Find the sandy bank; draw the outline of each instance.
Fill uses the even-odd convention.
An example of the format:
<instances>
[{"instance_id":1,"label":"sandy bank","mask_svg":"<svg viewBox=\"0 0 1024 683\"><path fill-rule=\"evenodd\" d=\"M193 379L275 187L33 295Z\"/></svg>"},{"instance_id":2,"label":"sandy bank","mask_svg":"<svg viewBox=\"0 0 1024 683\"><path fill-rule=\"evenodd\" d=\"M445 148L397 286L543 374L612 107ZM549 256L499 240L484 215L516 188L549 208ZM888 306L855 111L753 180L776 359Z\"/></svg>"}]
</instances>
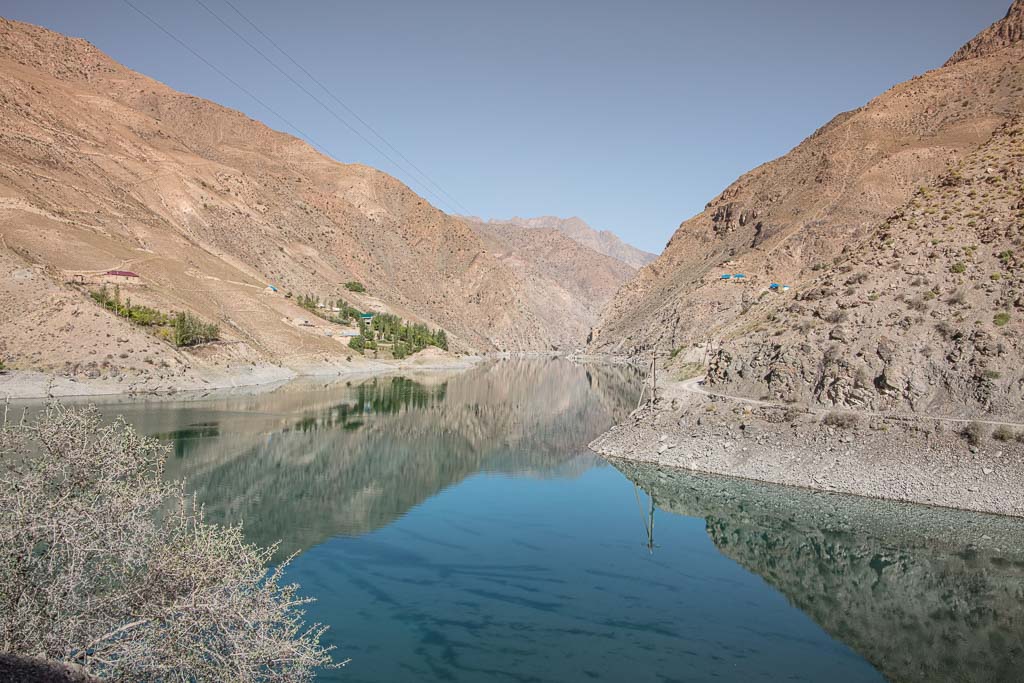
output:
<instances>
[{"instance_id":1,"label":"sandy bank","mask_svg":"<svg viewBox=\"0 0 1024 683\"><path fill-rule=\"evenodd\" d=\"M310 359L285 365L238 363L221 367L197 366L187 373L153 378L88 378L68 377L60 374L26 370L9 370L0 372L0 400L32 400L49 398L103 397L147 395L154 396L174 396L176 400L187 400L191 397L204 398L212 394L255 393L303 378L344 379L420 371L459 371L467 369L485 360L486 356L457 356L435 349L427 349L400 361L373 360L360 358L355 362L338 361L327 362Z\"/></svg>"},{"instance_id":2,"label":"sandy bank","mask_svg":"<svg viewBox=\"0 0 1024 683\"><path fill-rule=\"evenodd\" d=\"M827 491L1024 517L1024 445L1010 428L979 424L974 444L962 434L969 424L940 420L803 410L793 407L700 394L678 381L660 387L657 405L648 404L635 411L627 422L614 427L590 444L593 449L607 458L652 463L696 471Z\"/></svg>"}]
</instances>

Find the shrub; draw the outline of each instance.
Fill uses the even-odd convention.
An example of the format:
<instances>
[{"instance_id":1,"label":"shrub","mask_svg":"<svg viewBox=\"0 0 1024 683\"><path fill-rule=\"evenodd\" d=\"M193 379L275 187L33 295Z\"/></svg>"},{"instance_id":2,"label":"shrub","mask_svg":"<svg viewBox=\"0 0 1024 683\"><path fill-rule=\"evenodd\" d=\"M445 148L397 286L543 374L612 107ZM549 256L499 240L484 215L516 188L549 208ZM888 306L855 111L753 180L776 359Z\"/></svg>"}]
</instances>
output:
<instances>
[{"instance_id":1,"label":"shrub","mask_svg":"<svg viewBox=\"0 0 1024 683\"><path fill-rule=\"evenodd\" d=\"M961 436L972 446L978 446L984 439L986 435L987 429L984 424L977 422L971 422L965 426L961 432Z\"/></svg>"},{"instance_id":2,"label":"shrub","mask_svg":"<svg viewBox=\"0 0 1024 683\"><path fill-rule=\"evenodd\" d=\"M853 428L859 423L859 417L855 413L834 411L828 414L823 421L825 425L845 429Z\"/></svg>"},{"instance_id":3,"label":"shrub","mask_svg":"<svg viewBox=\"0 0 1024 683\"><path fill-rule=\"evenodd\" d=\"M1009 323L1010 319L1010 314L1007 312L1000 312L993 317L993 323L997 326L1004 326Z\"/></svg>"},{"instance_id":4,"label":"shrub","mask_svg":"<svg viewBox=\"0 0 1024 683\"><path fill-rule=\"evenodd\" d=\"M907 302L908 306L912 309L919 312L924 312L928 310L928 306L925 299L921 296L915 296Z\"/></svg>"},{"instance_id":5,"label":"shrub","mask_svg":"<svg viewBox=\"0 0 1024 683\"><path fill-rule=\"evenodd\" d=\"M968 302L967 295L967 291L963 288L957 288L950 296L947 300L947 303L954 305L964 305Z\"/></svg>"},{"instance_id":6,"label":"shrub","mask_svg":"<svg viewBox=\"0 0 1024 683\"><path fill-rule=\"evenodd\" d=\"M1019 435L1015 433L1012 429L1004 425L1000 425L993 431L993 438L1002 442L1007 442L1018 438Z\"/></svg>"},{"instance_id":7,"label":"shrub","mask_svg":"<svg viewBox=\"0 0 1024 683\"><path fill-rule=\"evenodd\" d=\"M0 423L0 455L10 462L0 478L0 643L10 652L80 665L90 674L106 680L283 681L310 680L316 668L330 664L329 649L319 644L325 627L305 624L297 585L282 583L288 561L267 570L275 548L262 549L244 542L241 526L223 527L205 522L201 508L183 493L182 485L162 479L167 449L153 439L141 437L121 419L106 425L94 408L72 409L53 403L34 422Z\"/></svg>"},{"instance_id":8,"label":"shrub","mask_svg":"<svg viewBox=\"0 0 1024 683\"><path fill-rule=\"evenodd\" d=\"M366 290L364 285L358 281L350 281L345 283L344 287L349 291L359 293L365 293Z\"/></svg>"},{"instance_id":9,"label":"shrub","mask_svg":"<svg viewBox=\"0 0 1024 683\"><path fill-rule=\"evenodd\" d=\"M180 312L174 318L174 344L179 347L186 347L210 342L219 339L219 327L215 324L205 323L199 318L187 312Z\"/></svg>"},{"instance_id":10,"label":"shrub","mask_svg":"<svg viewBox=\"0 0 1024 683\"><path fill-rule=\"evenodd\" d=\"M351 337L349 341L349 347L361 353L365 350L366 346L366 339L361 335L356 335L358 336Z\"/></svg>"},{"instance_id":11,"label":"shrub","mask_svg":"<svg viewBox=\"0 0 1024 683\"><path fill-rule=\"evenodd\" d=\"M825 314L824 319L830 323L836 324L844 322L847 318L847 311L840 309L834 309Z\"/></svg>"},{"instance_id":12,"label":"shrub","mask_svg":"<svg viewBox=\"0 0 1024 683\"><path fill-rule=\"evenodd\" d=\"M966 270L966 265L962 262L957 262L951 266L950 271L956 274L963 274Z\"/></svg>"}]
</instances>

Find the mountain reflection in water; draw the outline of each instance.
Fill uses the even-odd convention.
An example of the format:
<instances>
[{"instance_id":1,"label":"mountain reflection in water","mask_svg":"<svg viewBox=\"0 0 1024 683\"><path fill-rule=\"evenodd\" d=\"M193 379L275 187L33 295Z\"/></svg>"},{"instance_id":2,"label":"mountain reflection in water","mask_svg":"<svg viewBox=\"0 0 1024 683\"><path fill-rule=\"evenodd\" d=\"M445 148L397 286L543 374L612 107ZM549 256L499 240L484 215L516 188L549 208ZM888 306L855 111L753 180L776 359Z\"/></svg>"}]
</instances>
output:
<instances>
[{"instance_id":1,"label":"mountain reflection in water","mask_svg":"<svg viewBox=\"0 0 1024 683\"><path fill-rule=\"evenodd\" d=\"M640 381L634 369L619 365L573 363L557 359L522 359L490 363L453 376L377 377L350 385L287 385L271 393L146 410L134 405L119 409L133 425L175 444L167 474L186 478L188 490L196 493L213 522L244 522L248 540L262 544L281 542L279 556L310 547L332 536L361 534L384 526L437 492L481 470L545 476L574 474L600 463L584 445L634 407Z\"/></svg>"},{"instance_id":2,"label":"mountain reflection in water","mask_svg":"<svg viewBox=\"0 0 1024 683\"><path fill-rule=\"evenodd\" d=\"M1020 681L1024 671L1024 527L1019 520L812 492L739 480L712 477L618 461L615 466L651 496L655 505L663 511L705 519L707 533L721 553L762 577L834 637L844 641L892 681Z\"/></svg>"}]
</instances>

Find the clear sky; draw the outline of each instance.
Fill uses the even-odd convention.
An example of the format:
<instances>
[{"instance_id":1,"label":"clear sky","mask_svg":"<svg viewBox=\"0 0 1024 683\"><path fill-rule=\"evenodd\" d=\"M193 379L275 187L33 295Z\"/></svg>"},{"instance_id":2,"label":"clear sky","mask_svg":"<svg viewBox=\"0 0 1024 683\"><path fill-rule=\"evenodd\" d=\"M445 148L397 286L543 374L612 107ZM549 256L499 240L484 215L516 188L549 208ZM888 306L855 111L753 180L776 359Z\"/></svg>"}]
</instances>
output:
<instances>
[{"instance_id":1,"label":"clear sky","mask_svg":"<svg viewBox=\"0 0 1024 683\"><path fill-rule=\"evenodd\" d=\"M443 209L485 216L578 215L598 229L610 229L637 246L658 253L681 221L696 213L738 175L787 151L836 114L859 106L893 85L937 66L976 33L1005 14L1011 0L621 0L518 0L501 2L486 0L129 0L316 141L339 161L366 163L396 175ZM156 28L122 0L0 0L0 14L87 39L122 63L183 91L239 109L279 130L296 131ZM406 168L397 168L265 61L201 6L202 2L353 125L362 127L239 16L228 1L459 202L429 193L410 166L377 139L375 144Z\"/></svg>"}]
</instances>

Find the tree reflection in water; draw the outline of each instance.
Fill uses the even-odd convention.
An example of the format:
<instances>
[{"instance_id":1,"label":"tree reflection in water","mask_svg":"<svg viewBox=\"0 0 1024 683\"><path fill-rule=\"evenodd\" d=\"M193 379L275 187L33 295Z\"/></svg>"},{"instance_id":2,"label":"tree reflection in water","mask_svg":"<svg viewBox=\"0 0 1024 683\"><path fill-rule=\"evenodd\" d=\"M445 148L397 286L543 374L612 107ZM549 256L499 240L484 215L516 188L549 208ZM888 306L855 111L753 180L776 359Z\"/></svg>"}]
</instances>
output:
<instances>
[{"instance_id":1,"label":"tree reflection in water","mask_svg":"<svg viewBox=\"0 0 1024 683\"><path fill-rule=\"evenodd\" d=\"M184 477L215 522L244 522L248 538L263 545L281 540L281 555L309 547L337 534L361 534L384 526L433 494L479 471L528 473L536 476L571 475L602 464L583 446L630 411L640 387L636 371L626 366L575 363L559 359L503 360L450 376L381 377L347 385L285 387L264 395L232 398L198 404L166 404L154 411L125 411L130 421L173 442L177 457L170 463L169 476Z\"/></svg>"}]
</instances>

